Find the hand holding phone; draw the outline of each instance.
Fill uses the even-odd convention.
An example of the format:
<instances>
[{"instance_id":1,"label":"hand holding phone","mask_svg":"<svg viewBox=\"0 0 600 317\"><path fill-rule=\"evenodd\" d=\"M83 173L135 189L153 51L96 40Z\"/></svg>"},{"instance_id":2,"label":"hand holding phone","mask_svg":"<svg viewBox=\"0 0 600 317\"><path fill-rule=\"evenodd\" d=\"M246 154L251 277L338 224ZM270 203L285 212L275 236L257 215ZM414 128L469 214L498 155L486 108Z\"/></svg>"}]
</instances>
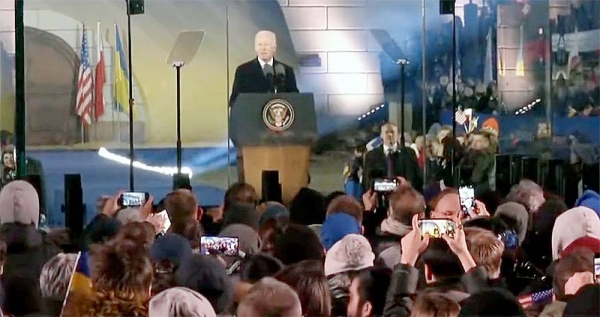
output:
<instances>
[{"instance_id":1,"label":"hand holding phone","mask_svg":"<svg viewBox=\"0 0 600 317\"><path fill-rule=\"evenodd\" d=\"M422 238L428 237L435 238L440 238L444 235L448 236L453 237L456 231L456 225L454 221L447 219L423 219L418 221L418 228Z\"/></svg>"},{"instance_id":2,"label":"hand holding phone","mask_svg":"<svg viewBox=\"0 0 600 317\"><path fill-rule=\"evenodd\" d=\"M161 232L164 234L165 233L168 231L171 225L171 223L170 219L166 210L163 210L155 215L162 217L164 222L163 223Z\"/></svg>"},{"instance_id":3,"label":"hand holding phone","mask_svg":"<svg viewBox=\"0 0 600 317\"><path fill-rule=\"evenodd\" d=\"M475 194L473 186L460 186L459 189L459 193L460 205L465 219L471 217L472 212L476 205L475 202Z\"/></svg>"},{"instance_id":4,"label":"hand holding phone","mask_svg":"<svg viewBox=\"0 0 600 317\"><path fill-rule=\"evenodd\" d=\"M396 190L398 186L398 180L396 179L389 179L379 178L374 180L373 187L373 191L377 192L378 193L390 193Z\"/></svg>"},{"instance_id":5,"label":"hand holding phone","mask_svg":"<svg viewBox=\"0 0 600 317\"><path fill-rule=\"evenodd\" d=\"M239 237L226 237L206 236L202 236L200 250L201 254L211 255L239 256Z\"/></svg>"},{"instance_id":6,"label":"hand holding phone","mask_svg":"<svg viewBox=\"0 0 600 317\"><path fill-rule=\"evenodd\" d=\"M118 201L118 205L121 207L139 207L144 205L149 198L149 193L145 192L123 192L119 198Z\"/></svg>"}]
</instances>

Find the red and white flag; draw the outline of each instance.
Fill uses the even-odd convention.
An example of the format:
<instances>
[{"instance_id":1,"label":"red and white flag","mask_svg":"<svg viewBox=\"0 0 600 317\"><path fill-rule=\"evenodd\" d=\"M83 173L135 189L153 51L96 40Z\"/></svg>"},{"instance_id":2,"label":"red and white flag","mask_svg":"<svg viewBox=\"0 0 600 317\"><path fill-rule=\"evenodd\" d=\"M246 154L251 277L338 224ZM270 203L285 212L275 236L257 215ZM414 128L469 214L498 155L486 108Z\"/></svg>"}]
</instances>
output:
<instances>
[{"instance_id":1,"label":"red and white flag","mask_svg":"<svg viewBox=\"0 0 600 317\"><path fill-rule=\"evenodd\" d=\"M458 109L455 114L455 122L461 125L464 125L467 121L468 119L466 115L462 110Z\"/></svg>"},{"instance_id":2,"label":"red and white flag","mask_svg":"<svg viewBox=\"0 0 600 317\"><path fill-rule=\"evenodd\" d=\"M89 59L89 55L88 42L84 25L81 47L80 61L77 86L76 107L76 111L82 122L87 125L91 124L92 101L93 83L91 69Z\"/></svg>"},{"instance_id":3,"label":"red and white flag","mask_svg":"<svg viewBox=\"0 0 600 317\"><path fill-rule=\"evenodd\" d=\"M100 31L100 22L98 22L97 27L97 39L98 57L98 61L96 65L95 74L94 88L95 104L95 120L98 121L105 111L104 107L105 101L103 92L103 88L106 81L105 66L105 61L103 47L103 40Z\"/></svg>"}]
</instances>

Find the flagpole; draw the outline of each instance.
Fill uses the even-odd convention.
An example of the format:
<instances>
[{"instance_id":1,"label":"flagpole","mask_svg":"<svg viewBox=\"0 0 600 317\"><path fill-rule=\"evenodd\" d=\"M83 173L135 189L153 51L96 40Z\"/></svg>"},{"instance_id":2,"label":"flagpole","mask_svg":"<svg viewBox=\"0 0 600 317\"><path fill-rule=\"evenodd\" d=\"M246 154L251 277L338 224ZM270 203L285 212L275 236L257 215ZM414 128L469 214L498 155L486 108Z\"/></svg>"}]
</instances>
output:
<instances>
[{"instance_id":1,"label":"flagpole","mask_svg":"<svg viewBox=\"0 0 600 317\"><path fill-rule=\"evenodd\" d=\"M97 97L95 86L96 88L96 74L98 70L97 67L94 70L94 77L93 81L94 91L94 107L92 107L92 112L93 116L92 117L94 136L94 141L96 141L98 137L97 128L98 123L98 119L96 111L96 106L98 95ZM98 65L100 61L101 56L100 45L101 38L100 33L100 20L98 20L97 23L97 31L96 29L97 41L96 45L97 51L97 61L96 65Z\"/></svg>"},{"instance_id":2,"label":"flagpole","mask_svg":"<svg viewBox=\"0 0 600 317\"><path fill-rule=\"evenodd\" d=\"M84 120L82 116L80 116L80 120L81 138L81 143L84 144L85 144L85 133ZM85 33L85 24L82 24L82 36L81 38L82 40ZM79 69L81 73L81 59L82 57L80 53L80 64ZM83 39L81 42L81 45L83 45Z\"/></svg>"},{"instance_id":3,"label":"flagpole","mask_svg":"<svg viewBox=\"0 0 600 317\"><path fill-rule=\"evenodd\" d=\"M115 41L113 59L114 72L113 73L113 88L114 92L113 97L114 102L113 109L113 118L117 118L117 129L118 143L120 144L122 139L121 132L121 125L120 112L116 112L118 105L118 93L116 81L116 77L117 71L115 62L117 54L119 54L117 47L117 41L116 43L118 31L117 26L115 22Z\"/></svg>"}]
</instances>

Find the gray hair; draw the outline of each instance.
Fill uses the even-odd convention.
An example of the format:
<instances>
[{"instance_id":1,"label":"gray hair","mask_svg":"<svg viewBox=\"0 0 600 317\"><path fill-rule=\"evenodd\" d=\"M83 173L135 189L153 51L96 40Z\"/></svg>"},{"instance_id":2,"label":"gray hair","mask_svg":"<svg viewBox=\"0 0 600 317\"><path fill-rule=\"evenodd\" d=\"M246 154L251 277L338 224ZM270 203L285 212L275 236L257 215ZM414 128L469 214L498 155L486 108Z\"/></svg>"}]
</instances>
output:
<instances>
[{"instance_id":1,"label":"gray hair","mask_svg":"<svg viewBox=\"0 0 600 317\"><path fill-rule=\"evenodd\" d=\"M506 198L508 202L509 201L518 203L523 205L529 208L530 201L529 201L534 192L544 192L540 185L531 180L527 179L522 179L519 183L513 186L510 191Z\"/></svg>"},{"instance_id":2,"label":"gray hair","mask_svg":"<svg viewBox=\"0 0 600 317\"><path fill-rule=\"evenodd\" d=\"M131 222L139 222L143 221L140 210L136 208L129 207L118 211L116 218L122 225L124 225Z\"/></svg>"},{"instance_id":3,"label":"gray hair","mask_svg":"<svg viewBox=\"0 0 600 317\"><path fill-rule=\"evenodd\" d=\"M76 265L77 254L69 253L59 253L44 264L39 279L42 298L51 298L64 299L66 295L71 277Z\"/></svg>"}]
</instances>

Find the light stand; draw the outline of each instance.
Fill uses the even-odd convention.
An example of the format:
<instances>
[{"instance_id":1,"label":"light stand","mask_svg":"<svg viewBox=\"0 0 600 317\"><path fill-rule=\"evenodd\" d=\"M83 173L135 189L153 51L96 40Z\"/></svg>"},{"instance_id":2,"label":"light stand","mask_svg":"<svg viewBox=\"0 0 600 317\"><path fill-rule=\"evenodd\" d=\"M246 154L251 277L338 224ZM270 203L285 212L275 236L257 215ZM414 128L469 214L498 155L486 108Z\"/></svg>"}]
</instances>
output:
<instances>
[{"instance_id":1,"label":"light stand","mask_svg":"<svg viewBox=\"0 0 600 317\"><path fill-rule=\"evenodd\" d=\"M400 138L401 148L405 147L405 120L404 115L405 117L405 66L409 64L409 61L406 59L400 59L396 61L396 64L400 65L401 77L401 101L400 99L401 105L401 131Z\"/></svg>"},{"instance_id":2,"label":"light stand","mask_svg":"<svg viewBox=\"0 0 600 317\"><path fill-rule=\"evenodd\" d=\"M181 130L181 76L180 78L181 73L181 69L185 62L174 62L173 66L176 70L176 76L177 88L176 97L177 101L176 108L176 128L177 132L176 149L176 155L177 173L181 175L182 163L182 153Z\"/></svg>"},{"instance_id":3,"label":"light stand","mask_svg":"<svg viewBox=\"0 0 600 317\"><path fill-rule=\"evenodd\" d=\"M127 33L128 47L128 63L129 99L129 161L129 183L130 191L134 191L134 168L133 164L134 160L134 139L133 135L134 131L133 126L133 110L134 103L133 92L133 82L132 53L132 47L131 24L131 14L132 16L130 1L132 0L125 0L127 8L127 19L128 29Z\"/></svg>"}]
</instances>

